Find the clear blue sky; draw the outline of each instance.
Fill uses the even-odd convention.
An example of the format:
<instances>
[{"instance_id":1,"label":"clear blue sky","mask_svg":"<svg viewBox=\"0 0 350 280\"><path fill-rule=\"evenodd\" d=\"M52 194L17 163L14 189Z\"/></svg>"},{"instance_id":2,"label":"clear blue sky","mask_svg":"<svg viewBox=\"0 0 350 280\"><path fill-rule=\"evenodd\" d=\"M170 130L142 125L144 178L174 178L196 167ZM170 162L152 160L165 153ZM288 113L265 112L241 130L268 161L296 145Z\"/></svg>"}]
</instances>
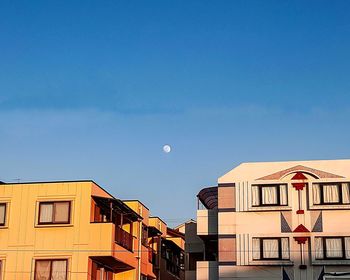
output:
<instances>
[{"instance_id":1,"label":"clear blue sky","mask_svg":"<svg viewBox=\"0 0 350 280\"><path fill-rule=\"evenodd\" d=\"M0 179L8 181L18 178L24 180L47 180L94 179L117 197L128 199L137 198L149 206L153 214L161 216L172 225L195 216L196 194L202 187L214 185L218 177L242 161L346 158L350 156L350 107L350 1L279 1L237 1L167 1L17 1L9 0L0 2ZM173 145L173 152L164 155L161 147L166 143Z\"/></svg>"}]
</instances>

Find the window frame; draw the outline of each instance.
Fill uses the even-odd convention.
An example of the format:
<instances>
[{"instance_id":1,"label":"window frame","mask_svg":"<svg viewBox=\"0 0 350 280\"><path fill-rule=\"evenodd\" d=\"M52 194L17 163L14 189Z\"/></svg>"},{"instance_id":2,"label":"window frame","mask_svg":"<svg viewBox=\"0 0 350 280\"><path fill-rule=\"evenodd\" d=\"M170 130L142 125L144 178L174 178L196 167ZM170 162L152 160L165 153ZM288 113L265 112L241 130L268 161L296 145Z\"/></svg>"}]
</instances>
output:
<instances>
[{"instance_id":1,"label":"window frame","mask_svg":"<svg viewBox=\"0 0 350 280\"><path fill-rule=\"evenodd\" d=\"M37 262L44 261L49 261L50 263L50 270L49 279L53 278L52 277L52 270L53 262L56 261L65 261L66 263L66 267L65 280L68 280L68 266L69 260L66 258L58 258L56 259L37 259L35 260L34 273L34 280L38 280L36 278L37 266Z\"/></svg>"},{"instance_id":2,"label":"window frame","mask_svg":"<svg viewBox=\"0 0 350 280\"><path fill-rule=\"evenodd\" d=\"M322 238L323 248L323 259L328 260L342 260L346 259L345 244L345 238L341 236L342 237L340 237L327 236ZM327 254L327 239L340 239L341 241L342 257L328 257Z\"/></svg>"},{"instance_id":3,"label":"window frame","mask_svg":"<svg viewBox=\"0 0 350 280\"><path fill-rule=\"evenodd\" d=\"M252 185L252 187L258 187L259 203L258 205L252 205L252 207L279 207L288 206L289 204L288 188L288 184L282 183L284 184L270 184ZM263 190L263 188L271 188L271 187L275 188L277 193L277 203L275 204L263 204L262 194ZM285 186L286 190L286 204L281 204L281 186Z\"/></svg>"},{"instance_id":4,"label":"window frame","mask_svg":"<svg viewBox=\"0 0 350 280\"><path fill-rule=\"evenodd\" d=\"M318 205L342 205L343 203L342 184L340 183L321 183L319 184L320 192L320 204L315 204ZM338 190L338 202L324 202L324 186L328 186L326 185L336 185Z\"/></svg>"},{"instance_id":5,"label":"window frame","mask_svg":"<svg viewBox=\"0 0 350 280\"><path fill-rule=\"evenodd\" d=\"M288 237L253 237L253 239L259 239L259 259L254 259L253 257L253 261L290 261L290 241ZM278 258L265 258L264 255L264 245L263 247L264 240L277 240L278 242ZM283 258L282 249L282 238L284 238L288 240L288 258Z\"/></svg>"},{"instance_id":6,"label":"window frame","mask_svg":"<svg viewBox=\"0 0 350 280\"><path fill-rule=\"evenodd\" d=\"M0 227L5 227L7 222L7 213L8 203L4 202L0 202L0 206L5 206L4 215L4 221L2 224L0 221Z\"/></svg>"},{"instance_id":7,"label":"window frame","mask_svg":"<svg viewBox=\"0 0 350 280\"><path fill-rule=\"evenodd\" d=\"M37 222L38 225L67 225L71 224L71 217L72 201L68 200L61 201L57 200L58 201L39 201L38 219ZM56 210L55 204L57 203L67 203L69 204L68 211L68 221L64 222L60 221L61 222L55 222L55 208ZM43 204L49 205L47 204L51 204L53 205L52 218L52 222L42 222L40 221L41 213L41 205L45 205Z\"/></svg>"},{"instance_id":8,"label":"window frame","mask_svg":"<svg viewBox=\"0 0 350 280\"><path fill-rule=\"evenodd\" d=\"M259 238L260 244L260 260L282 260L282 243L281 238L269 237ZM265 258L264 255L264 240L277 240L278 242L278 257L276 258Z\"/></svg>"}]
</instances>

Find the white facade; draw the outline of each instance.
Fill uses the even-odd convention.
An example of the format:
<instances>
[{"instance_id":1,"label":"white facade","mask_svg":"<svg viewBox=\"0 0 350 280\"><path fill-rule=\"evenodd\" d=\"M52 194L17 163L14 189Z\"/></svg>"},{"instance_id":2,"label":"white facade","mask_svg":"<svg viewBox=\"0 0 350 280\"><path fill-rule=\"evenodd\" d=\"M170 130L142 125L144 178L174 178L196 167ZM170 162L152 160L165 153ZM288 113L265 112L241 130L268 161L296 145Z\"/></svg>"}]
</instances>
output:
<instances>
[{"instance_id":1,"label":"white facade","mask_svg":"<svg viewBox=\"0 0 350 280\"><path fill-rule=\"evenodd\" d=\"M207 213L217 211L217 232L215 228L215 222L213 218L205 220L205 215L199 211L198 221L199 235L205 235L204 228L208 229L208 235L217 233L218 247L217 262L218 272L216 278L221 280L238 279L252 280L257 279L290 279L298 280L339 279L350 278L350 160L330 160L326 161L312 161L257 163L243 163L218 179L217 210L209 209ZM211 279L216 279L212 274Z\"/></svg>"}]
</instances>

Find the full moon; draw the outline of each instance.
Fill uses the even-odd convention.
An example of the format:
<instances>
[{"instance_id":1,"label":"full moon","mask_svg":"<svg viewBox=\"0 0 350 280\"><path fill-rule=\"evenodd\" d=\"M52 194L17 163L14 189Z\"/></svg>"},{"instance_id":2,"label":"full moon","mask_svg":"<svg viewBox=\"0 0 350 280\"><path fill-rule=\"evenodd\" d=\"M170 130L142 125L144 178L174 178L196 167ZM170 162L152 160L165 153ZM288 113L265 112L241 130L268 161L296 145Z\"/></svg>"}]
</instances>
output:
<instances>
[{"instance_id":1,"label":"full moon","mask_svg":"<svg viewBox=\"0 0 350 280\"><path fill-rule=\"evenodd\" d=\"M171 146L169 145L164 145L163 147L163 151L166 153L170 153L171 151Z\"/></svg>"}]
</instances>

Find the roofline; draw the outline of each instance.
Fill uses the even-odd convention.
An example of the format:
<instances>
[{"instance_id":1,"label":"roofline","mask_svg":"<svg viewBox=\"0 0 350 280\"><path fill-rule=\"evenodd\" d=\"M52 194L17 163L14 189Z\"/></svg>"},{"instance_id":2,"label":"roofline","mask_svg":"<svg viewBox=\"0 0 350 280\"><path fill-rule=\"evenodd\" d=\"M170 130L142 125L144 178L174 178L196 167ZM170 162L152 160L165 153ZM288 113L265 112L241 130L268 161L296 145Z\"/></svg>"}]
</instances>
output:
<instances>
[{"instance_id":1,"label":"roofline","mask_svg":"<svg viewBox=\"0 0 350 280\"><path fill-rule=\"evenodd\" d=\"M123 202L137 202L141 204L143 206L148 210L150 210L146 205L139 200L137 199L122 199Z\"/></svg>"},{"instance_id":2,"label":"roofline","mask_svg":"<svg viewBox=\"0 0 350 280\"><path fill-rule=\"evenodd\" d=\"M93 200L94 198L99 199L103 199L109 201L113 201L113 200L118 202L122 204L128 211L133 212L131 213L129 214L134 214L137 218L137 220L143 220L143 217L142 217L135 211L126 204L121 200L117 198L110 198L102 197L94 195L92 196Z\"/></svg>"},{"instance_id":3,"label":"roofline","mask_svg":"<svg viewBox=\"0 0 350 280\"><path fill-rule=\"evenodd\" d=\"M149 219L153 218L157 218L161 221L166 225L168 224L158 216L150 216Z\"/></svg>"},{"instance_id":4,"label":"roofline","mask_svg":"<svg viewBox=\"0 0 350 280\"><path fill-rule=\"evenodd\" d=\"M173 234L178 236L175 237L183 238L183 239L185 238L185 234L180 232L177 230L173 228L167 227L167 235L169 230L169 233L173 233Z\"/></svg>"},{"instance_id":5,"label":"roofline","mask_svg":"<svg viewBox=\"0 0 350 280\"><path fill-rule=\"evenodd\" d=\"M118 199L117 198L100 185L93 180L91 179L82 179L80 180L63 180L45 181L37 181L21 182L17 182L11 183L1 182L2 185L22 185L41 184L48 184L67 183L91 183L96 185L97 186L113 198L116 199Z\"/></svg>"},{"instance_id":6,"label":"roofline","mask_svg":"<svg viewBox=\"0 0 350 280\"><path fill-rule=\"evenodd\" d=\"M192 222L197 223L197 221L193 219L190 219L174 227L174 229L176 229L180 228L180 227Z\"/></svg>"},{"instance_id":7,"label":"roofline","mask_svg":"<svg viewBox=\"0 0 350 280\"><path fill-rule=\"evenodd\" d=\"M350 161L350 158L339 158L337 159L302 159L288 160L284 160L266 161L254 161L240 162L237 166L241 164L252 164L269 163L280 163L297 162L304 162L321 161L343 161L345 160Z\"/></svg>"},{"instance_id":8,"label":"roofline","mask_svg":"<svg viewBox=\"0 0 350 280\"><path fill-rule=\"evenodd\" d=\"M90 182L95 184L100 187L94 180L90 179L83 179L81 180L62 180L44 181L36 181L18 182L10 182L12 183L2 182L2 183L6 185L13 185L30 184L42 184L59 183L71 183L86 182Z\"/></svg>"}]
</instances>

